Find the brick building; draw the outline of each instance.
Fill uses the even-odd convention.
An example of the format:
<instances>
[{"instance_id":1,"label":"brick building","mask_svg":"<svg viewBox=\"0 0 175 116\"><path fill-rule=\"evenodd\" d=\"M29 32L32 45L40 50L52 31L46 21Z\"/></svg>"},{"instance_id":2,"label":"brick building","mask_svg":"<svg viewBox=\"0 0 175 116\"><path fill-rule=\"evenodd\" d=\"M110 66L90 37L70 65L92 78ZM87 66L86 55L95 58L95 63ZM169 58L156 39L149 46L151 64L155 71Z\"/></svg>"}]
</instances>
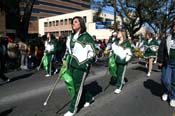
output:
<instances>
[{"instance_id":1,"label":"brick building","mask_svg":"<svg viewBox=\"0 0 175 116\"><path fill-rule=\"evenodd\" d=\"M31 16L29 24L29 33L32 34L38 33L38 19L54 16L64 14L73 12L78 11L89 9L90 9L90 2L87 2L83 0L36 0L36 1L33 7Z\"/></svg>"},{"instance_id":2,"label":"brick building","mask_svg":"<svg viewBox=\"0 0 175 116\"><path fill-rule=\"evenodd\" d=\"M5 17L5 13L2 11L0 11L0 23L1 21L0 26L0 35L5 35L6 29L6 24Z\"/></svg>"}]
</instances>

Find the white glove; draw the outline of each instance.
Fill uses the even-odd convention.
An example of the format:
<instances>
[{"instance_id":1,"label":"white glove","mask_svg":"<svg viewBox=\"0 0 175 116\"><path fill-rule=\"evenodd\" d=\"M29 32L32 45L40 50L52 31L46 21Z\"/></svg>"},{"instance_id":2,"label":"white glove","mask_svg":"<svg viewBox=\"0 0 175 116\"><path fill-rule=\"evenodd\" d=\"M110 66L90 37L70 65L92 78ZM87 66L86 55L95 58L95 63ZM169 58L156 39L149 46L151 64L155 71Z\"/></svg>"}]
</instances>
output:
<instances>
[{"instance_id":1,"label":"white glove","mask_svg":"<svg viewBox=\"0 0 175 116\"><path fill-rule=\"evenodd\" d=\"M132 57L132 53L130 49L126 49L125 51L126 53L126 57L125 61L128 62Z\"/></svg>"}]
</instances>

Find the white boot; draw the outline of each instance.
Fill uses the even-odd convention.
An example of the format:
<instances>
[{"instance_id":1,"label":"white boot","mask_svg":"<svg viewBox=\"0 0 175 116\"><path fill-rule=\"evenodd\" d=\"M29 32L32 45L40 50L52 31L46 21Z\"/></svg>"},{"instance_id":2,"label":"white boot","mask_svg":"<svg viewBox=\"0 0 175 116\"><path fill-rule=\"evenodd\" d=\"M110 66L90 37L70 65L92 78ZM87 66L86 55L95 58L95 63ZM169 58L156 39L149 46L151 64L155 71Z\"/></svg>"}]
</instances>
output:
<instances>
[{"instance_id":1,"label":"white boot","mask_svg":"<svg viewBox=\"0 0 175 116\"><path fill-rule=\"evenodd\" d=\"M94 102L95 98L93 97L91 101L91 102L86 102L84 105L84 107L89 107L91 103Z\"/></svg>"},{"instance_id":2,"label":"white boot","mask_svg":"<svg viewBox=\"0 0 175 116\"><path fill-rule=\"evenodd\" d=\"M50 74L46 74L45 77L50 77L51 75Z\"/></svg>"},{"instance_id":3,"label":"white boot","mask_svg":"<svg viewBox=\"0 0 175 116\"><path fill-rule=\"evenodd\" d=\"M84 105L84 107L89 107L90 105L89 101L88 103L87 101Z\"/></svg>"},{"instance_id":4,"label":"white boot","mask_svg":"<svg viewBox=\"0 0 175 116\"><path fill-rule=\"evenodd\" d=\"M149 78L151 76L151 72L148 72L147 75Z\"/></svg>"},{"instance_id":5,"label":"white boot","mask_svg":"<svg viewBox=\"0 0 175 116\"><path fill-rule=\"evenodd\" d=\"M119 94L121 91L121 89L115 89L114 93Z\"/></svg>"},{"instance_id":6,"label":"white boot","mask_svg":"<svg viewBox=\"0 0 175 116\"><path fill-rule=\"evenodd\" d=\"M72 113L69 111L65 113L64 116L73 116L75 114L73 113Z\"/></svg>"}]
</instances>

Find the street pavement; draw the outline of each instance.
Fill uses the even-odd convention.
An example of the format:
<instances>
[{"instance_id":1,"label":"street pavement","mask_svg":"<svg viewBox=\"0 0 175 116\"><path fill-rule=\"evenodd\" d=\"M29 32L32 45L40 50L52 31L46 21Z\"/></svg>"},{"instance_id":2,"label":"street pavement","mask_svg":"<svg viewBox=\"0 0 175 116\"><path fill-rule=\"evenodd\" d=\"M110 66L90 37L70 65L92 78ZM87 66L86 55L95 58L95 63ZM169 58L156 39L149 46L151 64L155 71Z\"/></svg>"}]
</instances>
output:
<instances>
[{"instance_id":1,"label":"street pavement","mask_svg":"<svg viewBox=\"0 0 175 116\"><path fill-rule=\"evenodd\" d=\"M92 66L90 73L86 81L86 86L91 92L95 98L95 100L90 106L86 108L82 108L80 104L80 109L76 115L77 116L140 116L175 116L174 108L170 107L168 102L164 102L160 99L163 92L163 89L160 83L160 75L161 73L159 69L157 69L157 65L155 65L151 77L146 77L146 70L143 62L138 63L136 62L132 62L128 65L125 77L126 83L121 93L119 94L114 94L115 86L109 84L110 76L105 63L101 61ZM53 86L57 78L57 74L51 77L44 77L45 73L43 70L39 71L33 70L31 71L18 71L5 74L12 80L10 83L4 83L0 80L0 116L62 116L68 109L70 98L65 88L64 82L60 81L57 85L55 90L53 94L49 100L47 106L42 106L49 92Z\"/></svg>"}]
</instances>

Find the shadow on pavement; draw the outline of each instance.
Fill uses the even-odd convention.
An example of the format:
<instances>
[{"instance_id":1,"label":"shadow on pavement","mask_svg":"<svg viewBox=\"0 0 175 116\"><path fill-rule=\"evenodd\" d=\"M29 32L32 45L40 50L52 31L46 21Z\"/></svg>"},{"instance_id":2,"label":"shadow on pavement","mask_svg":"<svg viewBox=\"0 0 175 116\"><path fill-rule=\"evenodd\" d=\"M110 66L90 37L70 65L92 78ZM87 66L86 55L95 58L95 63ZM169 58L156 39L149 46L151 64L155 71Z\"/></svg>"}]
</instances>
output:
<instances>
[{"instance_id":1,"label":"shadow on pavement","mask_svg":"<svg viewBox=\"0 0 175 116\"><path fill-rule=\"evenodd\" d=\"M0 112L0 116L7 116L12 112L15 107L8 109L2 112Z\"/></svg>"},{"instance_id":2,"label":"shadow on pavement","mask_svg":"<svg viewBox=\"0 0 175 116\"><path fill-rule=\"evenodd\" d=\"M96 96L97 95L101 92L102 92L102 87L96 82L98 81L94 81L90 83L86 85L85 85L84 89L89 91L92 95L92 96Z\"/></svg>"},{"instance_id":3,"label":"shadow on pavement","mask_svg":"<svg viewBox=\"0 0 175 116\"><path fill-rule=\"evenodd\" d=\"M96 82L98 81L94 81L90 83L86 85L85 84L84 91L82 92L85 92L88 90L89 93L90 91L90 94L94 97L100 93L102 92L102 87ZM81 109L81 107L82 109L86 101L85 100L85 96L84 95L86 94L83 93L82 98L81 96L81 101L79 105L78 111L77 111L78 113Z\"/></svg>"},{"instance_id":4,"label":"shadow on pavement","mask_svg":"<svg viewBox=\"0 0 175 116\"><path fill-rule=\"evenodd\" d=\"M32 75L34 74L32 73L27 73L29 74L24 74L16 77L12 77L9 82L5 82L5 81L1 83L0 82L0 86L6 84L13 82L17 80L27 78L31 76ZM0 114L0 116L1 116L1 115Z\"/></svg>"},{"instance_id":5,"label":"shadow on pavement","mask_svg":"<svg viewBox=\"0 0 175 116\"><path fill-rule=\"evenodd\" d=\"M33 76L33 73L30 73L22 75L15 77L14 77L9 81L11 82L21 79L27 78L31 76L32 74Z\"/></svg>"},{"instance_id":6,"label":"shadow on pavement","mask_svg":"<svg viewBox=\"0 0 175 116\"><path fill-rule=\"evenodd\" d=\"M157 69L152 69L153 72L161 72L161 70Z\"/></svg>"},{"instance_id":7,"label":"shadow on pavement","mask_svg":"<svg viewBox=\"0 0 175 116\"><path fill-rule=\"evenodd\" d=\"M162 85L153 80L149 79L143 83L145 88L149 89L153 95L160 97L161 97L164 91L164 89Z\"/></svg>"},{"instance_id":8,"label":"shadow on pavement","mask_svg":"<svg viewBox=\"0 0 175 116\"><path fill-rule=\"evenodd\" d=\"M138 66L140 67L133 68L133 70L139 70L143 72L147 73L147 69L144 67Z\"/></svg>"},{"instance_id":9,"label":"shadow on pavement","mask_svg":"<svg viewBox=\"0 0 175 116\"><path fill-rule=\"evenodd\" d=\"M145 66L146 65L145 61L138 61L139 64Z\"/></svg>"}]
</instances>

